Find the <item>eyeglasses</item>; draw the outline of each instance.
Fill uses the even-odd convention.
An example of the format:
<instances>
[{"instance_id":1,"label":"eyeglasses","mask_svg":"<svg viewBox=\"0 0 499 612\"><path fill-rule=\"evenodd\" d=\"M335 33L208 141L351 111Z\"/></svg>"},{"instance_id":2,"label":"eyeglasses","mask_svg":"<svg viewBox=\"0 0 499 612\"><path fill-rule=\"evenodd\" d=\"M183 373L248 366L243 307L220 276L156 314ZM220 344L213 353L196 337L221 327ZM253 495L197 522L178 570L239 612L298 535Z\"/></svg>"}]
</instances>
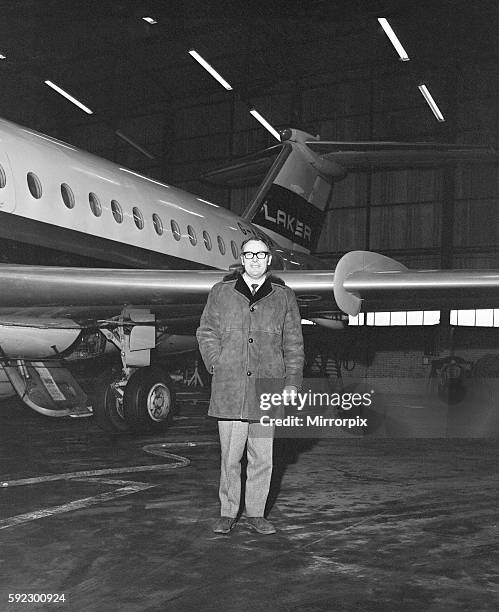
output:
<instances>
[{"instance_id":1,"label":"eyeglasses","mask_svg":"<svg viewBox=\"0 0 499 612\"><path fill-rule=\"evenodd\" d=\"M255 256L259 259L262 260L266 258L269 254L269 252L260 251L260 252L255 253L248 251L242 253L242 256L247 260L253 260Z\"/></svg>"}]
</instances>

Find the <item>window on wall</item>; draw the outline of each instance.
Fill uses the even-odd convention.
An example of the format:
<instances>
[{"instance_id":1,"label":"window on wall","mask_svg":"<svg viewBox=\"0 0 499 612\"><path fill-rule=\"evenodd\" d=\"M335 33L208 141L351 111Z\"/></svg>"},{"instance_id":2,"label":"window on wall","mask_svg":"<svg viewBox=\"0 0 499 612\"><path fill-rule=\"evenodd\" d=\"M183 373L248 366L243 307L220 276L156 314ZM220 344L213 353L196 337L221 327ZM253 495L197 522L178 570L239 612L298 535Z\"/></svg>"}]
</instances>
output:
<instances>
[{"instance_id":1,"label":"window on wall","mask_svg":"<svg viewBox=\"0 0 499 612\"><path fill-rule=\"evenodd\" d=\"M393 312L361 313L355 317L349 316L349 326L355 326L363 325L372 326L416 326L435 325L440 322L440 311L403 311L401 312ZM499 327L499 309L469 309L465 310L451 310L450 315L450 324L456 326L495 327Z\"/></svg>"},{"instance_id":2,"label":"window on wall","mask_svg":"<svg viewBox=\"0 0 499 612\"><path fill-rule=\"evenodd\" d=\"M118 201L114 200L111 200L111 207L112 213L114 218L117 223L122 223L123 221L123 212L121 206Z\"/></svg>"},{"instance_id":3,"label":"window on wall","mask_svg":"<svg viewBox=\"0 0 499 612\"><path fill-rule=\"evenodd\" d=\"M61 190L61 194L63 201L64 205L69 209L73 209L75 205L75 198L72 190L68 184L62 183L60 188Z\"/></svg>"},{"instance_id":4,"label":"window on wall","mask_svg":"<svg viewBox=\"0 0 499 612\"><path fill-rule=\"evenodd\" d=\"M92 213L97 217L100 217L102 213L102 206L99 199L95 193L91 192L89 194L89 202Z\"/></svg>"},{"instance_id":5,"label":"window on wall","mask_svg":"<svg viewBox=\"0 0 499 612\"><path fill-rule=\"evenodd\" d=\"M475 310L452 310L450 313L450 321L451 325L462 326L489 327L499 327L499 309L477 309Z\"/></svg>"},{"instance_id":6,"label":"window on wall","mask_svg":"<svg viewBox=\"0 0 499 612\"><path fill-rule=\"evenodd\" d=\"M435 325L440 322L440 311L408 311L396 312L375 312L361 313L355 317L349 316L349 326L355 326L363 325L372 326L412 326Z\"/></svg>"}]
</instances>

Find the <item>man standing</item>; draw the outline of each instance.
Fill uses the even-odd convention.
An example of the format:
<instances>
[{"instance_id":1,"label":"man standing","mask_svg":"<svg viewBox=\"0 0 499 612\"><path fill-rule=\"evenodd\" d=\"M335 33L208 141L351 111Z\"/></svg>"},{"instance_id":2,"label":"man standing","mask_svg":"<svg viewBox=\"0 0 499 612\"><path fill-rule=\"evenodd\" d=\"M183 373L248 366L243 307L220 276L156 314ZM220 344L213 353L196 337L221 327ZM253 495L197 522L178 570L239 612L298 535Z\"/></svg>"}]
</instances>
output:
<instances>
[{"instance_id":1,"label":"man standing","mask_svg":"<svg viewBox=\"0 0 499 612\"><path fill-rule=\"evenodd\" d=\"M302 382L304 357L300 315L294 293L282 280L267 274L272 258L270 241L252 238L243 242L241 249L241 261L244 271L231 274L215 285L210 292L197 332L201 355L208 370L213 376L209 415L217 418L221 448L221 471L219 491L222 514L212 530L216 533L229 533L235 523L241 500L241 458L247 445L247 474L245 496L245 514L249 525L260 534L275 534L275 527L263 517L269 489L272 471L273 428L261 425L259 420L262 415L257 392L257 380L262 384L262 379L282 380L281 389L289 392L298 390Z\"/></svg>"}]
</instances>

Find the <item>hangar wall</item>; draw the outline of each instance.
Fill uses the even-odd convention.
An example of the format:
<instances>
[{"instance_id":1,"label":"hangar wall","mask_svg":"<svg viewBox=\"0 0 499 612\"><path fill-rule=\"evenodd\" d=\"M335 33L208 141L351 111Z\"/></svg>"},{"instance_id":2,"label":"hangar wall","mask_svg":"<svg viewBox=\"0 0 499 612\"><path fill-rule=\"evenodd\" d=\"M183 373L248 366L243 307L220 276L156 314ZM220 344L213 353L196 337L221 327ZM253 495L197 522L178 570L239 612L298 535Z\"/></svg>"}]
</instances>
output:
<instances>
[{"instance_id":1,"label":"hangar wall","mask_svg":"<svg viewBox=\"0 0 499 612\"><path fill-rule=\"evenodd\" d=\"M452 236L453 261L447 263L455 267L497 267L499 260L497 237L499 229L499 179L497 167L475 164L454 169L413 169L370 173L354 172L336 185L331 206L317 250L318 254L332 264L346 251L365 248L375 250L401 259L411 267L441 267L442 209L449 189L454 221ZM289 110L277 113L291 117L295 114L292 104L300 104L303 110L302 125L315 127L321 138L333 140L373 139L435 141L480 144L496 144L499 131L498 90L490 92L489 103L495 110L484 117L469 110L486 102L477 90L472 90L456 101L458 112L453 130L438 125L416 90L412 92L412 104L402 109L394 92L409 88L408 77L401 75L377 79L359 77L353 83L332 80L328 84L299 92L301 99L298 103L292 89L279 96L279 103ZM224 161L224 152L230 151L241 154L255 150L262 145L260 131L249 125L246 117L239 116L234 123L240 126L233 135L210 131L210 114L213 110L216 126L223 126L226 119L219 116L225 111L230 118L226 104L188 108L193 119L183 131L177 126L177 147L181 160L189 159L189 170L202 169L205 161L211 157L216 165ZM233 189L229 196L229 207L238 212L244 209L252 194L251 189ZM202 189L201 185L187 176L185 165L174 173L187 188ZM259 106L267 117L272 117L275 97L262 98ZM495 65L487 71L482 66L482 75L488 82L494 82ZM186 109L179 109L178 115L185 115Z\"/></svg>"},{"instance_id":2,"label":"hangar wall","mask_svg":"<svg viewBox=\"0 0 499 612\"><path fill-rule=\"evenodd\" d=\"M311 55L297 67L295 78L267 82L261 87L248 79L255 92L251 102L276 126L292 125L320 134L321 138L335 140L382 140L433 141L498 145L499 120L497 64L493 59L470 57L460 62L436 67L433 61L425 72L425 81L430 83L447 119L442 125L437 122L418 91L415 70L409 71L389 53L360 59L353 68L344 49L360 46L360 41L342 39L329 51L338 58L334 67L317 57L317 49L310 43L303 51ZM332 266L345 251L368 248L398 258L411 267L425 268L440 267L498 267L499 263L499 180L497 166L477 164L453 169L437 168L352 173L337 185L316 253ZM223 164L233 157L255 151L276 142L249 116L247 104L234 94L219 91L208 81L204 92L202 85L180 97L161 97L161 102L151 100L150 91L157 93L148 80L140 87L134 74L134 116L122 116L120 127L154 154L157 159L149 161L105 130L100 134L95 125L65 126L65 138L74 137L80 145L215 200L237 212L244 209L254 190L249 188L227 191L201 183L198 178L203 171ZM125 60L114 65L115 80L126 79L130 66ZM188 64L182 78L200 77ZM228 61L224 55L217 58L218 65Z\"/></svg>"}]
</instances>

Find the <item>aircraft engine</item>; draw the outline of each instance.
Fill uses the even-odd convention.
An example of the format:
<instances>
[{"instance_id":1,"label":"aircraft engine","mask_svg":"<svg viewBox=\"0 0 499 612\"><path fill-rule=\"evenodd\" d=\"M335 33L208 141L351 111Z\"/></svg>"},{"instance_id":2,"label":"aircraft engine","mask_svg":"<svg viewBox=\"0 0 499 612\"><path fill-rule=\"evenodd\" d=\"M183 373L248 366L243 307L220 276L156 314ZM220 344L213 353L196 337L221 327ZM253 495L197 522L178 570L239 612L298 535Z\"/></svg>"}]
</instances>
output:
<instances>
[{"instance_id":1,"label":"aircraft engine","mask_svg":"<svg viewBox=\"0 0 499 612\"><path fill-rule=\"evenodd\" d=\"M47 327L43 327L42 319L34 319L31 325L23 318L23 324L18 324L11 322L0 324L0 331L2 340L0 348L7 357L13 359L24 359L28 360L50 358L66 351L77 339L81 332L79 327L71 327L71 322L65 319L60 321L50 319ZM60 327L54 327L59 323Z\"/></svg>"}]
</instances>

